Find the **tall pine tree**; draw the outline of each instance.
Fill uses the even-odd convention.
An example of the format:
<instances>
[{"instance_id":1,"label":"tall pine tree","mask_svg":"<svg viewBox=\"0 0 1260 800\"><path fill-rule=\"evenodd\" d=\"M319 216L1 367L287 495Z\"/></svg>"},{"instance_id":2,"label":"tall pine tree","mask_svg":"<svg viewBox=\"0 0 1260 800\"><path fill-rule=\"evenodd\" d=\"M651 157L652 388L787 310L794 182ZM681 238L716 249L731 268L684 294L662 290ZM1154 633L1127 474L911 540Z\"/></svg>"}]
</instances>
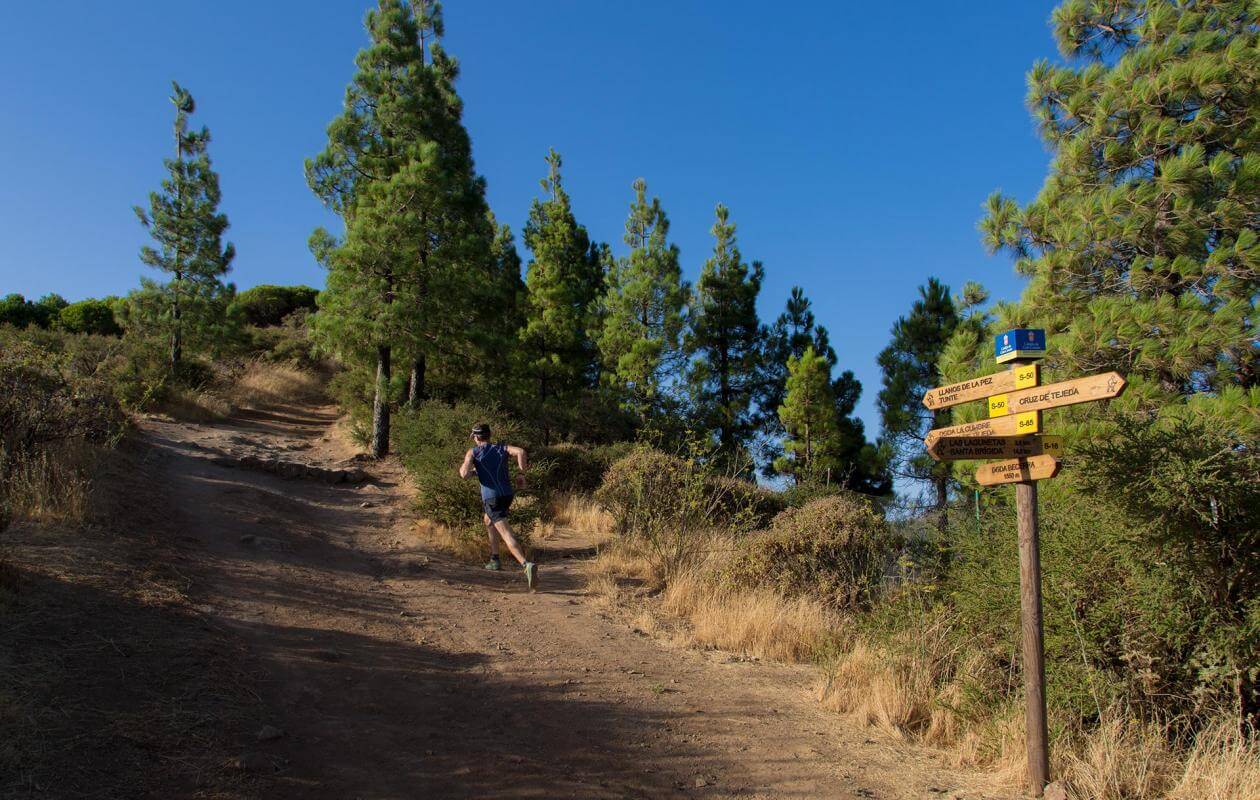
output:
<instances>
[{"instance_id":1,"label":"tall pine tree","mask_svg":"<svg viewBox=\"0 0 1260 800\"><path fill-rule=\"evenodd\" d=\"M585 229L576 222L560 171L563 160L553 149L547 155L548 175L541 183L545 198L533 200L523 239L532 256L526 271L526 300L519 346L524 374L532 395L536 418L540 420L546 443L557 433L567 433L574 425L574 412L586 392L597 387L599 371L598 351L591 335L597 325L598 303L604 292L604 264L599 246L593 245Z\"/></svg>"},{"instance_id":2,"label":"tall pine tree","mask_svg":"<svg viewBox=\"0 0 1260 800\"><path fill-rule=\"evenodd\" d=\"M195 110L195 100L187 90L173 82L175 157L164 161L169 177L163 181L161 191L150 193L148 212L136 205L134 212L158 245L141 248L141 261L169 276L165 284L144 280L142 290L133 298L136 316L156 323L156 327L166 330L170 339L169 362L172 371L179 368L185 342L190 334L202 343L218 339L234 289L222 283L235 254L234 247L221 241L228 224L227 216L217 210L221 198L218 176L212 168L207 149L211 137L207 128L189 131L189 117Z\"/></svg>"},{"instance_id":3,"label":"tall pine tree","mask_svg":"<svg viewBox=\"0 0 1260 800\"><path fill-rule=\"evenodd\" d=\"M657 197L648 202L646 181L639 179L634 182L635 200L630 209L624 240L631 249L629 255L612 262L608 271L598 343L605 368L604 379L614 390L619 400L643 424L662 409L663 388L680 365L680 338L685 322L685 309L689 288L682 280L678 247L668 242L669 221Z\"/></svg>"},{"instance_id":4,"label":"tall pine tree","mask_svg":"<svg viewBox=\"0 0 1260 800\"><path fill-rule=\"evenodd\" d=\"M347 361L375 365L371 450L378 458L388 451L391 383L395 351L409 356L412 386L423 393L426 357L438 350L438 340L468 324L478 281L491 270L490 244L493 236L484 199L484 184L474 173L469 140L460 120L461 107L453 87L458 67L436 40L442 30L439 4L421 3L419 19L411 5L400 0L379 0L378 8L368 13L366 23L371 42L356 58L357 71L347 91L343 113L329 125L326 151L306 163L310 186L345 222L345 236L339 241L321 229L312 238L312 249L329 270L328 284L321 296L316 333Z\"/></svg>"},{"instance_id":5,"label":"tall pine tree","mask_svg":"<svg viewBox=\"0 0 1260 800\"><path fill-rule=\"evenodd\" d=\"M1260 677L1257 673L1260 537L1228 497L1241 498L1243 487L1220 476L1247 474L1260 440L1260 355L1255 302L1260 295L1260 33L1255 3L1244 0L1117 0L1105 3L1069 0L1053 12L1054 31L1066 64L1037 63L1028 77L1030 106L1055 157L1038 197L1022 209L1013 199L994 194L981 227L987 247L1014 254L1018 271L1031 278L1018 305L1000 311L1000 323L1044 327L1049 337L1046 367L1051 379L1116 369L1130 381L1124 395L1108 404L1086 404L1056 415L1056 429L1068 435L1087 430L1077 447L1094 451L1079 469L1112 497L1128 497L1137 523L1125 534L1139 542L1127 556L1143 571L1137 585L1158 576L1164 581L1158 601L1192 622L1158 658L1195 664L1196 672L1232 693L1241 725L1260 725ZM1209 452L1190 453L1193 440L1216 442ZM1123 433L1109 446L1104 437L1113 420Z\"/></svg>"},{"instance_id":6,"label":"tall pine tree","mask_svg":"<svg viewBox=\"0 0 1260 800\"><path fill-rule=\"evenodd\" d=\"M947 287L933 276L919 291L919 295L908 315L899 318L892 327L890 344L879 354L878 361L882 371L882 387L877 400L883 428L882 444L894 473L897 477L930 485L939 528L943 532L945 528L950 472L948 465L934 460L926 452L923 439L931 429L951 424L951 409L928 410L922 402L925 391L940 384L940 359L961 318Z\"/></svg>"},{"instance_id":7,"label":"tall pine tree","mask_svg":"<svg viewBox=\"0 0 1260 800\"><path fill-rule=\"evenodd\" d=\"M760 385L761 371L760 325L755 305L765 275L761 262L745 263L737 245L735 225L729 221L729 209L720 203L716 208L716 221L711 231L715 239L713 254L705 263L695 289L690 312L690 329L686 338L686 347L692 358L688 378L692 402L698 423L712 433L728 458L733 456L736 448L746 446L754 432L753 399Z\"/></svg>"}]
</instances>

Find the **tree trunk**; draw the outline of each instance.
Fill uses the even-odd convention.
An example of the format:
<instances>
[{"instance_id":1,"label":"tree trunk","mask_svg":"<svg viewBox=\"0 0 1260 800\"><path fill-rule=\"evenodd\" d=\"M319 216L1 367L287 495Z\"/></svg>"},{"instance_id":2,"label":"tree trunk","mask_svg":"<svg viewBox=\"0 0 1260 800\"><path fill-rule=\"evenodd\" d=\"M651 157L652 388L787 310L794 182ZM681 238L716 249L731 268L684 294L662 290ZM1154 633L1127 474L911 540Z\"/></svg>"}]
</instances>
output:
<instances>
[{"instance_id":1,"label":"tree trunk","mask_svg":"<svg viewBox=\"0 0 1260 800\"><path fill-rule=\"evenodd\" d=\"M425 384L426 370L426 359L425 355L420 355L413 362L409 379L407 401L409 407L415 408L421 400L426 399L426 388Z\"/></svg>"},{"instance_id":2,"label":"tree trunk","mask_svg":"<svg viewBox=\"0 0 1260 800\"><path fill-rule=\"evenodd\" d=\"M182 357L182 332L181 311L179 303L178 289L181 278L180 272L176 272L175 282L176 288L172 298L172 331L170 353L170 365L172 373L176 372Z\"/></svg>"},{"instance_id":3,"label":"tree trunk","mask_svg":"<svg viewBox=\"0 0 1260 800\"><path fill-rule=\"evenodd\" d=\"M391 374L391 348L387 345L381 345L377 347L378 355L378 363L373 408L373 428L371 444L371 451L374 457L382 458L388 453L390 428L390 412L388 400L388 393Z\"/></svg>"}]
</instances>

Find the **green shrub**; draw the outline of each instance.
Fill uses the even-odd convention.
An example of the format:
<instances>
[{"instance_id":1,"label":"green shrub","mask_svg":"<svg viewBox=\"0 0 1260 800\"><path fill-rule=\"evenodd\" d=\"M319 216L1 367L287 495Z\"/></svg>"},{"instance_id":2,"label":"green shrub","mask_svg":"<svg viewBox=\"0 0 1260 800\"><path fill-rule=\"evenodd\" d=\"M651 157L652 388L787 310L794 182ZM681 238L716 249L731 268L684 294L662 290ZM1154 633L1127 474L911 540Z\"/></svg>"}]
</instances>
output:
<instances>
[{"instance_id":1,"label":"green shrub","mask_svg":"<svg viewBox=\"0 0 1260 800\"><path fill-rule=\"evenodd\" d=\"M60 328L70 333L109 336L119 336L123 331L115 320L111 304L105 300L89 299L68 305L60 310L58 318Z\"/></svg>"},{"instance_id":2,"label":"green shrub","mask_svg":"<svg viewBox=\"0 0 1260 800\"><path fill-rule=\"evenodd\" d=\"M280 324L264 327L251 327L247 329L250 341L249 349L257 356L271 362L286 364L310 371L326 369L327 363L310 334L309 325L310 312L305 309L300 309L285 317Z\"/></svg>"},{"instance_id":3,"label":"green shrub","mask_svg":"<svg viewBox=\"0 0 1260 800\"><path fill-rule=\"evenodd\" d=\"M886 570L896 558L902 543L868 499L852 492L815 500L801 507L789 509L776 516L769 529L752 534L740 541L737 553L723 570L722 581L734 587L745 588L770 587L786 596L811 596L824 598L838 606L849 609L869 609L879 596Z\"/></svg>"},{"instance_id":4,"label":"green shrub","mask_svg":"<svg viewBox=\"0 0 1260 800\"><path fill-rule=\"evenodd\" d=\"M461 479L457 470L471 445L470 428L480 421L491 425L494 441L525 445L520 439L518 423L494 407L465 402L452 405L432 399L421 403L415 409L404 409L394 417L393 428L395 445L403 464L416 483L415 509L423 517L446 525L466 536L484 536L479 485L475 478ZM535 489L528 487L520 495L522 502L514 506L511 522L515 531L523 536L537 517L539 504L524 498L535 498Z\"/></svg>"},{"instance_id":5,"label":"green shrub","mask_svg":"<svg viewBox=\"0 0 1260 800\"><path fill-rule=\"evenodd\" d=\"M693 454L686 458L670 455L644 444L639 444L609 467L595 497L613 516L618 534L641 544L658 576L664 579L686 566L699 551L706 535L714 531L747 531L764 517L775 502L771 494L746 481L718 473L716 464Z\"/></svg>"},{"instance_id":6,"label":"green shrub","mask_svg":"<svg viewBox=\"0 0 1260 800\"><path fill-rule=\"evenodd\" d=\"M51 293L34 302L26 300L22 294L13 293L0 298L0 325L7 324L20 329L30 326L47 329L57 321L59 314L68 304L64 298L57 294Z\"/></svg>"},{"instance_id":7,"label":"green shrub","mask_svg":"<svg viewBox=\"0 0 1260 800\"><path fill-rule=\"evenodd\" d=\"M84 463L83 449L107 446L122 431L125 419L120 406L109 386L96 372L96 364L39 345L35 340L8 332L0 335L0 521L8 521L15 511L34 507L53 508L63 499L56 495L87 481L79 473Z\"/></svg>"},{"instance_id":8,"label":"green shrub","mask_svg":"<svg viewBox=\"0 0 1260 800\"><path fill-rule=\"evenodd\" d=\"M757 484L744 478L716 475L710 477L709 483L715 499L714 517L740 531L748 531L763 527L787 507L783 494Z\"/></svg>"},{"instance_id":9,"label":"green shrub","mask_svg":"<svg viewBox=\"0 0 1260 800\"><path fill-rule=\"evenodd\" d=\"M582 445L571 443L564 443L540 447L530 452L531 468L530 480L547 494L564 493L592 494L597 491L611 465L629 452L632 447L630 443L599 445Z\"/></svg>"},{"instance_id":10,"label":"green shrub","mask_svg":"<svg viewBox=\"0 0 1260 800\"><path fill-rule=\"evenodd\" d=\"M280 325L288 316L300 310L310 312L315 310L318 290L305 286L291 286L259 285L237 294L234 303L243 315L247 324L259 327L264 327Z\"/></svg>"}]
</instances>

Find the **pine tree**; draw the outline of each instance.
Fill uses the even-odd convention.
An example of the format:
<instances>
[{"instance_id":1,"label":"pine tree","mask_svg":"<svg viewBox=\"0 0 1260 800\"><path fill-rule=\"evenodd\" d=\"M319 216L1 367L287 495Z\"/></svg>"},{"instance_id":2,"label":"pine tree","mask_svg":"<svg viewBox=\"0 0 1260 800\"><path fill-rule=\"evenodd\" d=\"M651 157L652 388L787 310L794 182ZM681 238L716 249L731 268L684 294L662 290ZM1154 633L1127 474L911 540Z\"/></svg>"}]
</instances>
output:
<instances>
[{"instance_id":1,"label":"pine tree","mask_svg":"<svg viewBox=\"0 0 1260 800\"><path fill-rule=\"evenodd\" d=\"M1056 158L1037 200L1022 210L1012 199L993 194L982 229L987 246L1013 252L1020 272L1031 277L1018 314L1049 332L1054 364L1074 373L1116 369L1135 381L1126 393L1130 402L1154 402L1260 385L1254 301L1260 291L1260 191L1260 60L1255 55L1259 37L1253 5L1243 0L1192 3L1124 0L1106 4L1067 2L1052 17L1061 52L1081 66L1036 65L1029 76L1029 104Z\"/></svg>"},{"instance_id":2,"label":"pine tree","mask_svg":"<svg viewBox=\"0 0 1260 800\"><path fill-rule=\"evenodd\" d=\"M491 247L490 273L481 294L483 301L477 304L482 316L476 327L482 336L479 345L482 360L489 368L485 372L497 376L496 385L481 387L482 392L501 401L505 385L510 389L513 364L511 356L517 345L517 336L524 322L522 307L525 297L525 286L521 273L522 263L511 228L506 224L499 225L493 214L489 214L489 222L494 235Z\"/></svg>"},{"instance_id":3,"label":"pine tree","mask_svg":"<svg viewBox=\"0 0 1260 800\"><path fill-rule=\"evenodd\" d=\"M476 315L476 288L492 268L490 249L493 234L484 199L484 185L474 172L469 139L460 119L461 105L452 85L459 70L437 40L443 30L439 3L411 5L400 0L381 0L365 21L372 43L356 56L357 72L348 88L343 113L329 125L326 151L306 163L308 180L314 192L345 220L345 235L340 241L321 229L312 238L312 249L329 270L328 285L321 295L315 333L346 360L375 363L371 451L379 457L388 451L391 383L395 351L409 357L412 393L423 396L428 356L440 351L438 343L469 328Z\"/></svg>"},{"instance_id":4,"label":"pine tree","mask_svg":"<svg viewBox=\"0 0 1260 800\"><path fill-rule=\"evenodd\" d=\"M603 263L600 246L592 244L586 230L576 222L560 171L562 163L560 155L552 149L547 156L548 176L541 183L545 198L533 200L523 239L532 256L526 275L525 321L519 336L523 371L533 390L536 414L543 427L544 441L549 442L554 432L566 432L572 427L574 410L584 393L598 385L598 351L590 333L596 328L597 307L604 290Z\"/></svg>"},{"instance_id":5,"label":"pine tree","mask_svg":"<svg viewBox=\"0 0 1260 800\"><path fill-rule=\"evenodd\" d=\"M690 287L682 281L678 246L668 243L669 221L657 197L648 202L646 181L639 179L634 182L635 200L630 209L624 240L631 249L628 256L611 262L607 277L607 289L602 306L603 318L597 341L605 368L604 377L627 409L643 424L661 409L663 389L680 362L680 338L685 322L684 311Z\"/></svg>"},{"instance_id":6,"label":"pine tree","mask_svg":"<svg viewBox=\"0 0 1260 800\"><path fill-rule=\"evenodd\" d=\"M778 410L783 403L786 392L789 359L801 357L806 349L812 346L816 354L826 359L829 371L836 366L836 354L829 341L829 334L825 327L816 324L811 301L800 286L793 286L784 311L770 328L765 340L764 353L765 377L759 402L763 412L763 422L773 428L779 427Z\"/></svg>"},{"instance_id":7,"label":"pine tree","mask_svg":"<svg viewBox=\"0 0 1260 800\"><path fill-rule=\"evenodd\" d=\"M187 119L195 110L194 98L186 89L173 82L175 157L164 161L169 177L163 181L161 191L150 193L148 212L138 206L133 208L142 225L149 230L158 247L141 247L141 262L170 276L165 283L142 281L143 289L136 303L138 310L161 308L161 317L149 320L167 331L170 339L169 363L173 372L180 366L186 336L190 333L199 341L213 339L216 323L223 322L233 290L221 282L228 270L236 252L232 244L222 244L222 236L228 225L227 217L217 210L221 198L218 176L212 168L207 149L211 137L206 127L190 132Z\"/></svg>"},{"instance_id":8,"label":"pine tree","mask_svg":"<svg viewBox=\"0 0 1260 800\"><path fill-rule=\"evenodd\" d=\"M774 466L777 473L790 475L796 483L824 480L841 467L837 450L840 443L840 432L836 422L835 399L831 389L830 368L824 355L817 354L812 345L807 345L800 356L791 355L788 360L783 403L778 408L778 415L787 437L784 443L784 455L777 458Z\"/></svg>"},{"instance_id":9,"label":"pine tree","mask_svg":"<svg viewBox=\"0 0 1260 800\"><path fill-rule=\"evenodd\" d=\"M877 400L883 428L882 444L889 457L890 465L896 475L901 478L930 484L934 493L933 506L938 516L938 528L944 532L949 488L950 466L936 461L926 454L923 439L931 429L951 424L951 409L928 410L921 402L925 392L941 383L939 362L942 354L959 323L960 316L947 286L933 276L919 291L919 295L908 315L899 318L892 327L890 344L879 354L878 361L883 374L882 387Z\"/></svg>"},{"instance_id":10,"label":"pine tree","mask_svg":"<svg viewBox=\"0 0 1260 800\"><path fill-rule=\"evenodd\" d=\"M1257 676L1258 557L1254 536L1230 525L1226 500L1219 476L1246 472L1260 439L1260 352L1255 301L1260 291L1260 43L1255 4L1246 0L1119 0L1103 3L1068 0L1053 12L1054 31L1067 65L1036 64L1029 76L1029 104L1055 159L1038 197L1026 207L995 193L981 226L986 246L1014 254L1018 271L1031 278L1018 304L998 309L999 325L1044 327L1049 337L1045 369L1051 379L1116 369L1130 381L1124 395L1108 404L1085 404L1056 414L1054 431L1079 438L1095 455L1078 468L1114 496L1123 495L1148 517L1148 525L1134 524L1132 562L1142 564L1138 587L1166 569L1172 575L1158 602L1183 593L1204 606L1186 614L1172 646L1200 675L1232 693L1241 725L1260 724L1260 680ZM966 367L971 341L951 342L952 367ZM1184 438L1209 436L1219 445L1192 456ZM1157 509L1169 499L1195 511L1188 517ZM1208 643L1193 653L1185 643ZM1146 501L1131 489L1145 486Z\"/></svg>"},{"instance_id":11,"label":"pine tree","mask_svg":"<svg viewBox=\"0 0 1260 800\"><path fill-rule=\"evenodd\" d=\"M711 231L715 239L713 255L706 261L695 289L690 314L691 326L686 339L686 348L692 359L688 376L692 401L699 423L713 433L727 457L733 456L735 449L746 445L754 432L752 403L761 378L761 357L760 338L763 332L756 311L756 301L765 275L761 262L745 263L737 246L735 225L729 221L729 209L720 203L716 208L716 221Z\"/></svg>"}]
</instances>

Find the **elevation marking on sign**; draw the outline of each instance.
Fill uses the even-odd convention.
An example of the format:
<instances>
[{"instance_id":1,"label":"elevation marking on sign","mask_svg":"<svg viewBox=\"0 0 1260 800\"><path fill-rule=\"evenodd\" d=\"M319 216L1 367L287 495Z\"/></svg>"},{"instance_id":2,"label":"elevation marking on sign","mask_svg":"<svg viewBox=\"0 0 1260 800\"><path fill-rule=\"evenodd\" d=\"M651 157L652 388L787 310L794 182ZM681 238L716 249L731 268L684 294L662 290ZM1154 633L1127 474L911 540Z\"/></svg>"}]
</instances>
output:
<instances>
[{"instance_id":1,"label":"elevation marking on sign","mask_svg":"<svg viewBox=\"0 0 1260 800\"><path fill-rule=\"evenodd\" d=\"M976 471L975 476L978 483L987 486L1042 480L1052 478L1057 474L1060 465L1057 459L1049 455L1038 455L1027 458L1020 458L983 464Z\"/></svg>"}]
</instances>

